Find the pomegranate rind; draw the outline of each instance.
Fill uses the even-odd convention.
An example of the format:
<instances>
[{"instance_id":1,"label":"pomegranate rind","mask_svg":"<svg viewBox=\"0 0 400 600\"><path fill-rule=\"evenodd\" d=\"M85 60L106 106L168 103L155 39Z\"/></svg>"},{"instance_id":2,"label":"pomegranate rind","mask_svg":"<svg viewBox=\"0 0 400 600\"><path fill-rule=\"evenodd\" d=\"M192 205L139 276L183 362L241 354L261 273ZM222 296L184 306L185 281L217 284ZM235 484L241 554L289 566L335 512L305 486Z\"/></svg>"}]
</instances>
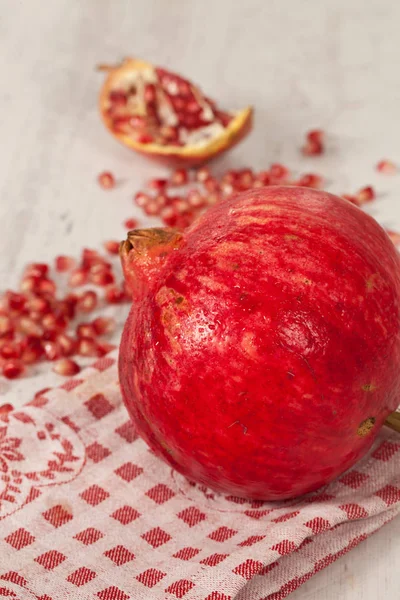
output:
<instances>
[{"instance_id":1,"label":"pomegranate rind","mask_svg":"<svg viewBox=\"0 0 400 600\"><path fill-rule=\"evenodd\" d=\"M122 144L138 152L171 166L192 166L201 164L208 161L231 148L241 141L251 131L253 122L253 108L249 106L236 112L228 126L220 134L209 140L205 140L203 144L181 146L167 145L161 145L153 143L142 143L138 142L128 135L114 131L112 120L107 111L110 91L119 87L119 82L123 81L132 70L138 71L153 70L153 65L139 59L128 58L124 60L122 64L114 67L100 67L101 70L107 70L108 74L100 91L99 108L103 123L113 136Z\"/></svg>"}]
</instances>

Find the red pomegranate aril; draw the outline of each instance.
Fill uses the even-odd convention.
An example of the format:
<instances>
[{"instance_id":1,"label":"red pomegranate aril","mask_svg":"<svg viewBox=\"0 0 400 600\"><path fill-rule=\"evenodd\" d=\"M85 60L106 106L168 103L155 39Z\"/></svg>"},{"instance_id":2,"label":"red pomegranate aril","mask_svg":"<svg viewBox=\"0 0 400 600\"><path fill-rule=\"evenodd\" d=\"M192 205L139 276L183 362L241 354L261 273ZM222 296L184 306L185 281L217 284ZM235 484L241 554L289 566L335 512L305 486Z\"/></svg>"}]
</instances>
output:
<instances>
[{"instance_id":1,"label":"red pomegranate aril","mask_svg":"<svg viewBox=\"0 0 400 600\"><path fill-rule=\"evenodd\" d=\"M22 361L26 364L32 364L36 362L43 356L44 352L41 341L41 338L33 336L27 336L21 343L22 352L21 357Z\"/></svg>"},{"instance_id":2,"label":"red pomegranate aril","mask_svg":"<svg viewBox=\"0 0 400 600\"><path fill-rule=\"evenodd\" d=\"M108 303L113 304L118 304L124 301L125 297L123 290L122 290L116 286L113 285L106 288L105 293L105 298Z\"/></svg>"},{"instance_id":3,"label":"red pomegranate aril","mask_svg":"<svg viewBox=\"0 0 400 600\"><path fill-rule=\"evenodd\" d=\"M0 338L4 337L8 338L13 335L14 331L14 327L11 319L7 315L1 314L0 315Z\"/></svg>"},{"instance_id":4,"label":"red pomegranate aril","mask_svg":"<svg viewBox=\"0 0 400 600\"><path fill-rule=\"evenodd\" d=\"M70 276L69 281L69 285L72 287L78 287L83 285L87 283L88 278L87 271L80 268L73 271Z\"/></svg>"},{"instance_id":5,"label":"red pomegranate aril","mask_svg":"<svg viewBox=\"0 0 400 600\"><path fill-rule=\"evenodd\" d=\"M49 279L41 279L39 282L37 290L40 294L54 295L56 292L56 287L55 282Z\"/></svg>"},{"instance_id":6,"label":"red pomegranate aril","mask_svg":"<svg viewBox=\"0 0 400 600\"><path fill-rule=\"evenodd\" d=\"M117 348L117 346L113 344L102 342L103 343L99 343L98 346L103 355L107 354Z\"/></svg>"},{"instance_id":7,"label":"red pomegranate aril","mask_svg":"<svg viewBox=\"0 0 400 600\"><path fill-rule=\"evenodd\" d=\"M147 105L155 102L156 98L156 90L154 85L152 84L146 84L144 91L144 99Z\"/></svg>"},{"instance_id":8,"label":"red pomegranate aril","mask_svg":"<svg viewBox=\"0 0 400 600\"><path fill-rule=\"evenodd\" d=\"M152 200L144 207L144 211L146 215L150 216L154 216L159 215L160 211L162 207L160 206L156 200Z\"/></svg>"},{"instance_id":9,"label":"red pomegranate aril","mask_svg":"<svg viewBox=\"0 0 400 600\"><path fill-rule=\"evenodd\" d=\"M37 313L43 315L51 310L51 305L50 301L40 296L33 295L28 298L26 308L32 317L31 313Z\"/></svg>"},{"instance_id":10,"label":"red pomegranate aril","mask_svg":"<svg viewBox=\"0 0 400 600\"><path fill-rule=\"evenodd\" d=\"M75 266L75 262L76 262L73 258L65 255L60 255L55 258L55 267L56 271L61 272L65 272L70 270Z\"/></svg>"},{"instance_id":11,"label":"red pomegranate aril","mask_svg":"<svg viewBox=\"0 0 400 600\"><path fill-rule=\"evenodd\" d=\"M118 255L119 252L120 242L115 240L110 240L105 242L104 243L104 247L105 249L109 254Z\"/></svg>"},{"instance_id":12,"label":"red pomegranate aril","mask_svg":"<svg viewBox=\"0 0 400 600\"><path fill-rule=\"evenodd\" d=\"M347 194L342 194L341 197L346 200L358 206L358 202L357 198L353 195Z\"/></svg>"},{"instance_id":13,"label":"red pomegranate aril","mask_svg":"<svg viewBox=\"0 0 400 600\"><path fill-rule=\"evenodd\" d=\"M7 301L8 307L13 311L19 312L23 312L25 308L27 300L26 296L22 294L16 293L12 291L7 291L5 297Z\"/></svg>"},{"instance_id":14,"label":"red pomegranate aril","mask_svg":"<svg viewBox=\"0 0 400 600\"><path fill-rule=\"evenodd\" d=\"M42 278L46 277L49 271L49 267L47 264L43 263L32 263L27 266L27 267L25 271L25 275L41 278Z\"/></svg>"},{"instance_id":15,"label":"red pomegranate aril","mask_svg":"<svg viewBox=\"0 0 400 600\"><path fill-rule=\"evenodd\" d=\"M154 201L158 207L159 211L160 210L169 203L169 198L167 195L163 194L159 194L155 197Z\"/></svg>"},{"instance_id":16,"label":"red pomegranate aril","mask_svg":"<svg viewBox=\"0 0 400 600\"><path fill-rule=\"evenodd\" d=\"M206 203L204 197L202 196L198 190L190 190L187 196L187 200L188 206L189 206L193 208L199 208L204 207Z\"/></svg>"},{"instance_id":17,"label":"red pomegranate aril","mask_svg":"<svg viewBox=\"0 0 400 600\"><path fill-rule=\"evenodd\" d=\"M199 182L204 182L211 177L211 174L208 168L206 167L201 167L196 173L196 180Z\"/></svg>"},{"instance_id":18,"label":"red pomegranate aril","mask_svg":"<svg viewBox=\"0 0 400 600\"><path fill-rule=\"evenodd\" d=\"M62 355L60 347L56 341L54 341L48 340L50 341L45 341L43 344L43 348L45 356L47 360L52 361L59 359Z\"/></svg>"},{"instance_id":19,"label":"red pomegranate aril","mask_svg":"<svg viewBox=\"0 0 400 600\"><path fill-rule=\"evenodd\" d=\"M393 162L389 160L383 160L378 163L376 167L378 171L384 174L388 174L392 175L397 173L398 169L397 165Z\"/></svg>"},{"instance_id":20,"label":"red pomegranate aril","mask_svg":"<svg viewBox=\"0 0 400 600\"><path fill-rule=\"evenodd\" d=\"M112 104L116 104L118 105L125 106L127 103L127 97L126 93L122 90L111 90L109 95L109 99Z\"/></svg>"},{"instance_id":21,"label":"red pomegranate aril","mask_svg":"<svg viewBox=\"0 0 400 600\"><path fill-rule=\"evenodd\" d=\"M75 317L78 298L75 294L68 294L64 299L58 303L58 311L66 316L70 321Z\"/></svg>"},{"instance_id":22,"label":"red pomegranate aril","mask_svg":"<svg viewBox=\"0 0 400 600\"><path fill-rule=\"evenodd\" d=\"M271 179L269 171L260 171L256 176L256 181L260 182L261 184L265 186L270 184L270 179Z\"/></svg>"},{"instance_id":23,"label":"red pomegranate aril","mask_svg":"<svg viewBox=\"0 0 400 600\"><path fill-rule=\"evenodd\" d=\"M17 327L19 331L26 335L31 336L39 337L43 335L43 328L37 323L32 319L28 317L21 317L18 322Z\"/></svg>"},{"instance_id":24,"label":"red pomegranate aril","mask_svg":"<svg viewBox=\"0 0 400 600\"><path fill-rule=\"evenodd\" d=\"M78 354L82 356L93 357L100 357L104 355L104 351L97 342L97 341L92 338L86 338L84 337L79 340L78 347Z\"/></svg>"},{"instance_id":25,"label":"red pomegranate aril","mask_svg":"<svg viewBox=\"0 0 400 600\"><path fill-rule=\"evenodd\" d=\"M0 416L5 415L6 415L14 410L13 404L7 403L0 406Z\"/></svg>"},{"instance_id":26,"label":"red pomegranate aril","mask_svg":"<svg viewBox=\"0 0 400 600\"><path fill-rule=\"evenodd\" d=\"M21 356L21 347L19 343L7 343L0 347L0 356L5 359L11 359L20 358Z\"/></svg>"},{"instance_id":27,"label":"red pomegranate aril","mask_svg":"<svg viewBox=\"0 0 400 600\"><path fill-rule=\"evenodd\" d=\"M98 301L98 297L95 291L90 290L83 293L81 297L79 297L77 304L77 308L81 311L87 313L92 311L96 308Z\"/></svg>"},{"instance_id":28,"label":"red pomegranate aril","mask_svg":"<svg viewBox=\"0 0 400 600\"><path fill-rule=\"evenodd\" d=\"M76 353L78 344L76 340L70 336L64 333L57 335L55 342L56 341L60 349L62 356L66 357L71 356Z\"/></svg>"},{"instance_id":29,"label":"red pomegranate aril","mask_svg":"<svg viewBox=\"0 0 400 600\"><path fill-rule=\"evenodd\" d=\"M309 141L314 143L323 145L324 143L325 135L323 131L319 129L314 129L316 130L310 130L307 134L307 138Z\"/></svg>"},{"instance_id":30,"label":"red pomegranate aril","mask_svg":"<svg viewBox=\"0 0 400 600\"><path fill-rule=\"evenodd\" d=\"M145 117L139 115L135 115L133 116L129 116L129 118L128 122L131 128L134 129L139 129L144 128L146 124L146 121Z\"/></svg>"},{"instance_id":31,"label":"red pomegranate aril","mask_svg":"<svg viewBox=\"0 0 400 600\"><path fill-rule=\"evenodd\" d=\"M171 206L165 206L160 212L160 217L164 224L168 226L174 226L176 225L177 217L178 216L176 210Z\"/></svg>"},{"instance_id":32,"label":"red pomegranate aril","mask_svg":"<svg viewBox=\"0 0 400 600\"><path fill-rule=\"evenodd\" d=\"M82 252L81 264L81 268L85 270L91 268L95 265L103 264L107 261L101 256L97 250L92 249L88 248L84 248Z\"/></svg>"},{"instance_id":33,"label":"red pomegranate aril","mask_svg":"<svg viewBox=\"0 0 400 600\"><path fill-rule=\"evenodd\" d=\"M282 183L286 182L290 174L288 168L283 165L279 163L275 163L271 165L269 173L270 181L276 183Z\"/></svg>"},{"instance_id":34,"label":"red pomegranate aril","mask_svg":"<svg viewBox=\"0 0 400 600\"><path fill-rule=\"evenodd\" d=\"M100 186L104 189L111 189L115 187L115 179L112 173L110 172L105 172L107 171L100 173L98 176L98 182Z\"/></svg>"},{"instance_id":35,"label":"red pomegranate aril","mask_svg":"<svg viewBox=\"0 0 400 600\"><path fill-rule=\"evenodd\" d=\"M322 177L316 174L306 174L302 176L301 176L299 180L297 181L296 185L301 186L313 188L317 189L321 189L323 187L324 181Z\"/></svg>"},{"instance_id":36,"label":"red pomegranate aril","mask_svg":"<svg viewBox=\"0 0 400 600\"><path fill-rule=\"evenodd\" d=\"M205 189L209 192L216 192L220 190L220 186L218 182L215 178L211 177L210 177L204 181L204 185Z\"/></svg>"},{"instance_id":37,"label":"red pomegranate aril","mask_svg":"<svg viewBox=\"0 0 400 600\"><path fill-rule=\"evenodd\" d=\"M137 192L134 197L134 201L138 207L143 207L152 199L149 195L142 192Z\"/></svg>"},{"instance_id":38,"label":"red pomegranate aril","mask_svg":"<svg viewBox=\"0 0 400 600\"><path fill-rule=\"evenodd\" d=\"M114 318L108 317L98 317L93 320L92 324L94 328L97 335L104 335L112 333L116 327L116 322Z\"/></svg>"},{"instance_id":39,"label":"red pomegranate aril","mask_svg":"<svg viewBox=\"0 0 400 600\"><path fill-rule=\"evenodd\" d=\"M176 169L172 174L169 181L171 186L180 186L185 184L188 182L189 178L187 170L182 168L183 169Z\"/></svg>"},{"instance_id":40,"label":"red pomegranate aril","mask_svg":"<svg viewBox=\"0 0 400 600\"><path fill-rule=\"evenodd\" d=\"M77 325L76 329L76 333L79 339L80 338L94 338L98 335L97 334L95 327L90 323L81 323Z\"/></svg>"},{"instance_id":41,"label":"red pomegranate aril","mask_svg":"<svg viewBox=\"0 0 400 600\"><path fill-rule=\"evenodd\" d=\"M38 291L39 285L39 284L41 280L38 276L26 275L28 276L24 276L21 282L20 287L22 292L31 292Z\"/></svg>"},{"instance_id":42,"label":"red pomegranate aril","mask_svg":"<svg viewBox=\"0 0 400 600\"><path fill-rule=\"evenodd\" d=\"M359 191L356 196L357 201L360 206L375 199L376 198L376 194L374 188L371 186L366 186Z\"/></svg>"},{"instance_id":43,"label":"red pomegranate aril","mask_svg":"<svg viewBox=\"0 0 400 600\"><path fill-rule=\"evenodd\" d=\"M137 141L138 143L147 144L151 143L155 140L154 139L150 134L143 133L145 134L142 134L137 137Z\"/></svg>"},{"instance_id":44,"label":"red pomegranate aril","mask_svg":"<svg viewBox=\"0 0 400 600\"><path fill-rule=\"evenodd\" d=\"M63 313L48 313L43 318L42 323L45 329L49 331L62 331L68 326L68 321Z\"/></svg>"},{"instance_id":45,"label":"red pomegranate aril","mask_svg":"<svg viewBox=\"0 0 400 600\"><path fill-rule=\"evenodd\" d=\"M90 273L90 281L95 285L103 287L113 283L115 279L113 274L108 268L104 268L103 270L92 273Z\"/></svg>"},{"instance_id":46,"label":"red pomegranate aril","mask_svg":"<svg viewBox=\"0 0 400 600\"><path fill-rule=\"evenodd\" d=\"M65 358L60 360L54 365L53 370L56 373L63 376L72 376L80 372L81 368L76 362L67 358Z\"/></svg>"},{"instance_id":47,"label":"red pomegranate aril","mask_svg":"<svg viewBox=\"0 0 400 600\"><path fill-rule=\"evenodd\" d=\"M129 230L136 229L138 226L138 222L137 220L133 218L130 218L124 221L124 227Z\"/></svg>"},{"instance_id":48,"label":"red pomegranate aril","mask_svg":"<svg viewBox=\"0 0 400 600\"><path fill-rule=\"evenodd\" d=\"M15 360L10 360L4 363L2 367L2 375L8 379L14 379L18 377L23 373L24 369L24 364L20 360L14 359Z\"/></svg>"},{"instance_id":49,"label":"red pomegranate aril","mask_svg":"<svg viewBox=\"0 0 400 600\"><path fill-rule=\"evenodd\" d=\"M167 187L168 183L168 179L153 179L149 181L148 186L152 189L159 191L163 190Z\"/></svg>"}]
</instances>

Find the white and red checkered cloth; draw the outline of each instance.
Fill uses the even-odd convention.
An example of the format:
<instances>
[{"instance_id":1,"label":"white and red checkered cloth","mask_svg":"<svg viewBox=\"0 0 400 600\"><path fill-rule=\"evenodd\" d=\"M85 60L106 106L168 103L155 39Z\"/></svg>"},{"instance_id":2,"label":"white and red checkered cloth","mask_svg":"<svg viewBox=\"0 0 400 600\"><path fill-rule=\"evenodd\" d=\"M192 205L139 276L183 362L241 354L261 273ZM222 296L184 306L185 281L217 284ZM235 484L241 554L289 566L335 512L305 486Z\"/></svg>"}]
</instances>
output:
<instances>
[{"instance_id":1,"label":"white and red checkered cloth","mask_svg":"<svg viewBox=\"0 0 400 600\"><path fill-rule=\"evenodd\" d=\"M156 458L135 433L121 400L117 379L116 354L98 361L83 374L16 411L0 417L0 597L27 600L99 599L104 600L152 599L217 600L281 600L314 574L336 560L397 515L400 510L400 439L388 430L383 430L378 441L367 457L334 483L306 497L280 503L247 502L239 498L222 496L189 482Z\"/></svg>"}]
</instances>

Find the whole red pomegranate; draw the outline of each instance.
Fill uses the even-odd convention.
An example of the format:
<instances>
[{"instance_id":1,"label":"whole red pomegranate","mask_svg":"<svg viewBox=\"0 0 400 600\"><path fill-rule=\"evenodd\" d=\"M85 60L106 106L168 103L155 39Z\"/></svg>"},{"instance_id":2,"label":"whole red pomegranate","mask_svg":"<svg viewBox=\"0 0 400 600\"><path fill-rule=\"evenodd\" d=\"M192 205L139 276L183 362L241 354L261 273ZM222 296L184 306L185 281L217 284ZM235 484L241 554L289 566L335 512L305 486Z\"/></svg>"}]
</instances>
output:
<instances>
[{"instance_id":1,"label":"whole red pomegranate","mask_svg":"<svg viewBox=\"0 0 400 600\"><path fill-rule=\"evenodd\" d=\"M216 205L184 233L160 229L131 231L121 249L126 276L136 298L124 330L120 354L120 379L125 403L141 435L158 455L186 476L222 492L251 498L271 500L289 498L314 490L335 478L366 453L388 414L396 409L400 395L400 259L390 239L375 221L352 204L330 194L303 188L271 186L237 195Z\"/></svg>"}]
</instances>

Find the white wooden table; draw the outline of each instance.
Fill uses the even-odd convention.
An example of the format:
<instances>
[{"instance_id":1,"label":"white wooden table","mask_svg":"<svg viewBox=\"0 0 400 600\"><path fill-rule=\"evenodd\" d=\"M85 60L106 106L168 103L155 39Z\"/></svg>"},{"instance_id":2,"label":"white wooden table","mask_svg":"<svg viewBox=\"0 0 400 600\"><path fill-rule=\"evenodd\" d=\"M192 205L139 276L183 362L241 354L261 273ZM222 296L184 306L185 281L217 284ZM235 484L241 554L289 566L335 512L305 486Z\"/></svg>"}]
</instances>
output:
<instances>
[{"instance_id":1,"label":"white wooden table","mask_svg":"<svg viewBox=\"0 0 400 600\"><path fill-rule=\"evenodd\" d=\"M131 53L188 75L225 106L240 107L252 102L256 109L256 129L249 139L223 160L225 164L261 168L279 160L301 172L316 171L329 177L331 192L352 192L369 183L377 187L379 198L370 211L383 224L400 230L399 176L386 177L373 170L377 160L388 157L400 163L400 58L399 41L400 5L393 0L317 0L297 1L248 0L240 3L227 0L54 0L44 4L43 0L0 0L0 288L16 284L22 266L29 260L49 260L58 253L77 254L83 245L98 247L103 240L125 236L121 221L136 214L130 198L148 176L162 175L162 171L121 147L106 133L99 121L96 100L101 78L93 68L100 61L114 61ZM399 598L398 575L400 568L400 519L396 520L356 549L313 578L290 597L294 600L370 600ZM47 369L12 385L0 379L0 402L24 403L38 389L59 380ZM298 151L305 130L318 126L330 133L328 154L318 159L304 159ZM121 182L115 190L106 193L97 186L96 175L105 168L113 171ZM141 215L141 224L152 224Z\"/></svg>"}]
</instances>

